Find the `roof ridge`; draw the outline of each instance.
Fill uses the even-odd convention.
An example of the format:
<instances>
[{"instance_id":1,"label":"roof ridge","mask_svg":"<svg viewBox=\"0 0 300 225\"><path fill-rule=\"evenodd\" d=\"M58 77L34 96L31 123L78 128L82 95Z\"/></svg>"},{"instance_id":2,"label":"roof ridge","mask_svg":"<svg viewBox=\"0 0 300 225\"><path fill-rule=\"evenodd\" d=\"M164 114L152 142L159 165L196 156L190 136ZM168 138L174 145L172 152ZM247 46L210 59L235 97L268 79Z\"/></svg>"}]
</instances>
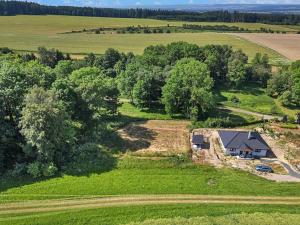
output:
<instances>
[{"instance_id":1,"label":"roof ridge","mask_svg":"<svg viewBox=\"0 0 300 225\"><path fill-rule=\"evenodd\" d=\"M232 131L236 133L228 143L225 147L227 148L231 142L235 139L240 132L236 131Z\"/></svg>"}]
</instances>

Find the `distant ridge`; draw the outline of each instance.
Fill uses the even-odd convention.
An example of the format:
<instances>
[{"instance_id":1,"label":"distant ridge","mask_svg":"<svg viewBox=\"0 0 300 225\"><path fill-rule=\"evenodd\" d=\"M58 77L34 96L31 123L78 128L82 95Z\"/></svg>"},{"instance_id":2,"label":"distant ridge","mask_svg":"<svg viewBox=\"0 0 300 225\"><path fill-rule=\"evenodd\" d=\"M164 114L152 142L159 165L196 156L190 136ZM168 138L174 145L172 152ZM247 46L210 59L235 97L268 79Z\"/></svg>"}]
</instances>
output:
<instances>
[{"instance_id":1,"label":"distant ridge","mask_svg":"<svg viewBox=\"0 0 300 225\"><path fill-rule=\"evenodd\" d=\"M225 10L217 10L211 5L207 5L212 8L203 12L195 7L193 11L188 11L188 8L184 9L176 8L133 8L98 8L86 7L64 6L48 6L30 2L16 1L8 1L0 0L0 16L29 15L62 15L79 16L102 17L129 18L148 18L166 20L210 22L236 22L257 23L284 24L295 25L300 23L300 14L271 13L267 12L256 13ZM226 7L232 6L230 4Z\"/></svg>"},{"instance_id":2,"label":"distant ridge","mask_svg":"<svg viewBox=\"0 0 300 225\"><path fill-rule=\"evenodd\" d=\"M176 10L183 11L196 12L219 11L227 11L231 12L235 11L253 13L272 13L295 14L300 14L300 4L187 4L183 5L172 5L150 6L146 6L147 8L158 9L158 8L163 9Z\"/></svg>"}]
</instances>

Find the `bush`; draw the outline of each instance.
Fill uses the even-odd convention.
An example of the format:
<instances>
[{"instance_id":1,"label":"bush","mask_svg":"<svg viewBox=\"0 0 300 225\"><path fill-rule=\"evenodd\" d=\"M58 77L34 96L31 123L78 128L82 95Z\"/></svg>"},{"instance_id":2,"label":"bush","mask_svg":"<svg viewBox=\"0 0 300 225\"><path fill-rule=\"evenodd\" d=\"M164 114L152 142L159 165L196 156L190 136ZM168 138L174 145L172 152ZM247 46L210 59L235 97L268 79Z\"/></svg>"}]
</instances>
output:
<instances>
[{"instance_id":1,"label":"bush","mask_svg":"<svg viewBox=\"0 0 300 225\"><path fill-rule=\"evenodd\" d=\"M231 96L230 100L231 102L236 104L240 103L240 100L237 96L233 95L234 96Z\"/></svg>"},{"instance_id":2,"label":"bush","mask_svg":"<svg viewBox=\"0 0 300 225\"><path fill-rule=\"evenodd\" d=\"M2 47L4 48L0 48L0 54L7 54L12 53L14 52L10 49L6 47Z\"/></svg>"},{"instance_id":3,"label":"bush","mask_svg":"<svg viewBox=\"0 0 300 225\"><path fill-rule=\"evenodd\" d=\"M298 126L296 124L292 124L288 123L290 124L281 124L280 126L281 128L292 129L298 129Z\"/></svg>"},{"instance_id":4,"label":"bush","mask_svg":"<svg viewBox=\"0 0 300 225\"><path fill-rule=\"evenodd\" d=\"M43 165L43 168L42 173L44 177L49 177L53 176L57 173L58 169L57 168L53 163L48 163L50 164Z\"/></svg>"},{"instance_id":5,"label":"bush","mask_svg":"<svg viewBox=\"0 0 300 225\"><path fill-rule=\"evenodd\" d=\"M98 145L94 143L86 143L81 145L80 145L75 149L72 162L69 163L65 169L66 173L77 174L87 173L94 172L100 172L107 171L114 167L116 162L114 157L109 152L105 151Z\"/></svg>"},{"instance_id":6,"label":"bush","mask_svg":"<svg viewBox=\"0 0 300 225\"><path fill-rule=\"evenodd\" d=\"M41 177L42 173L41 175L41 163L39 162L35 162L30 164L27 166L27 173L30 175L34 178L36 178Z\"/></svg>"},{"instance_id":7,"label":"bush","mask_svg":"<svg viewBox=\"0 0 300 225\"><path fill-rule=\"evenodd\" d=\"M8 177L16 177L21 176L25 174L26 174L27 167L26 164L22 163L17 163L14 167L13 169L6 171L5 175Z\"/></svg>"},{"instance_id":8,"label":"bush","mask_svg":"<svg viewBox=\"0 0 300 225\"><path fill-rule=\"evenodd\" d=\"M225 117L227 118L209 118L205 121L201 121L195 122L192 124L192 128L227 128L236 126L238 124L236 124L232 121L231 121L229 117Z\"/></svg>"},{"instance_id":9,"label":"bush","mask_svg":"<svg viewBox=\"0 0 300 225\"><path fill-rule=\"evenodd\" d=\"M281 98L279 98L283 106L290 106L292 103L292 93L290 91L286 91L279 97Z\"/></svg>"}]
</instances>

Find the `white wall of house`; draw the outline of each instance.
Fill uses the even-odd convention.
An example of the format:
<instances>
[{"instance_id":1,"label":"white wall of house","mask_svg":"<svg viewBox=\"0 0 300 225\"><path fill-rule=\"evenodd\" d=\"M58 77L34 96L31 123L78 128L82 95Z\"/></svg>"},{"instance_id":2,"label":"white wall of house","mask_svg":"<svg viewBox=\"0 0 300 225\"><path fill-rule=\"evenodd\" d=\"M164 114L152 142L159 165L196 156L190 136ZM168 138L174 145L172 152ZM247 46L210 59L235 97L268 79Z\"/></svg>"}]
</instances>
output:
<instances>
[{"instance_id":1,"label":"white wall of house","mask_svg":"<svg viewBox=\"0 0 300 225\"><path fill-rule=\"evenodd\" d=\"M256 150L252 152L253 157L254 156L261 157L266 157L267 155L268 150Z\"/></svg>"},{"instance_id":2,"label":"white wall of house","mask_svg":"<svg viewBox=\"0 0 300 225\"><path fill-rule=\"evenodd\" d=\"M240 150L238 149L229 149L227 148L225 152L226 155L240 155Z\"/></svg>"},{"instance_id":3,"label":"white wall of house","mask_svg":"<svg viewBox=\"0 0 300 225\"><path fill-rule=\"evenodd\" d=\"M227 154L227 156L234 155L240 155L240 152L243 150L237 149L229 149L224 147L223 143L220 138L219 141L220 145L223 150L226 156ZM268 150L263 150L263 149L261 150L255 150L252 152L252 156L261 157L266 157L267 155Z\"/></svg>"}]
</instances>

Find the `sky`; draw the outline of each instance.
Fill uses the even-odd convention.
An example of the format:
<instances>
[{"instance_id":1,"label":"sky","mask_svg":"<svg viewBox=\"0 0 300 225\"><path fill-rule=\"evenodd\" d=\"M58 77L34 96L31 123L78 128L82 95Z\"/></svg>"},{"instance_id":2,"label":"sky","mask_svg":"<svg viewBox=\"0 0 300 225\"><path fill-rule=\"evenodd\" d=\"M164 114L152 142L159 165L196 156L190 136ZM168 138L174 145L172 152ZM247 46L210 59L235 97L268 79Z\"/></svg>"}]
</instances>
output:
<instances>
[{"instance_id":1,"label":"sky","mask_svg":"<svg viewBox=\"0 0 300 225\"><path fill-rule=\"evenodd\" d=\"M36 2L41 4L54 5L66 5L83 6L106 7L115 7L138 6L146 6L153 5L160 6L181 4L179 5L198 4L232 4L236 3L247 4L300 4L300 0L27 0L29 1Z\"/></svg>"}]
</instances>

